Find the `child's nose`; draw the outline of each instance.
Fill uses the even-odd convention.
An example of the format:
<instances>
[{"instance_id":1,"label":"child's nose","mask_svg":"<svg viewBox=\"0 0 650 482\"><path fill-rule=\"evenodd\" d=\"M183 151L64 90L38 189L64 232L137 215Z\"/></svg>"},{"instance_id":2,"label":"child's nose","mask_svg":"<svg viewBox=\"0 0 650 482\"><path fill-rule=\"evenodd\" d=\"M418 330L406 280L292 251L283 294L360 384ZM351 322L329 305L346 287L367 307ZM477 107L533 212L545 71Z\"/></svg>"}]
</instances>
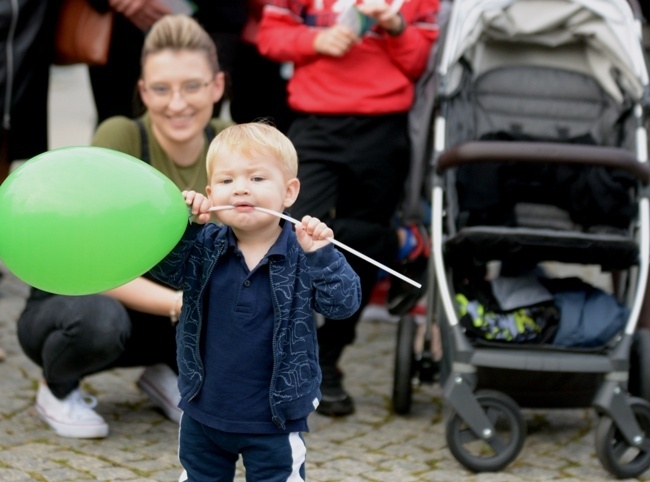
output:
<instances>
[{"instance_id":1,"label":"child's nose","mask_svg":"<svg viewBox=\"0 0 650 482\"><path fill-rule=\"evenodd\" d=\"M235 181L235 193L239 194L244 193L248 193L249 191L249 183L245 180L241 179L243 180L239 180Z\"/></svg>"}]
</instances>

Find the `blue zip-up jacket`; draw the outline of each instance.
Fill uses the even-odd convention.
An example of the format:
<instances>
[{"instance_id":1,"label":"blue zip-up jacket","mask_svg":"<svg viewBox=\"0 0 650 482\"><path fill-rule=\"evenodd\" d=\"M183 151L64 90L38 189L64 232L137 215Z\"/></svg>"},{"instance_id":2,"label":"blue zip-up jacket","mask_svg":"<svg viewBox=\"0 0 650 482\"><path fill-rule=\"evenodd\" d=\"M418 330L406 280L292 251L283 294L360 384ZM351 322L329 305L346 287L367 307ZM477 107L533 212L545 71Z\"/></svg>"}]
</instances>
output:
<instances>
[{"instance_id":1,"label":"blue zip-up jacket","mask_svg":"<svg viewBox=\"0 0 650 482\"><path fill-rule=\"evenodd\" d=\"M313 310L333 319L346 319L360 308L361 292L359 278L346 261L345 257L330 244L314 252L304 253L294 234L289 239L286 256L270 256L269 261L270 280L274 307L273 356L273 373L270 386L270 400L273 422L282 429L287 421L306 417L314 410L321 396L319 387L322 379L318 361L317 341ZM187 403L200 392L204 378L204 369L199 347L204 315L206 288L214 269L218 267L219 259L226 249L228 228L209 223L204 225L190 224L180 242L151 272L154 277L178 289L183 288L183 306L177 331L177 353L179 372L179 387L182 400ZM293 229L287 222L282 229Z\"/></svg>"}]
</instances>

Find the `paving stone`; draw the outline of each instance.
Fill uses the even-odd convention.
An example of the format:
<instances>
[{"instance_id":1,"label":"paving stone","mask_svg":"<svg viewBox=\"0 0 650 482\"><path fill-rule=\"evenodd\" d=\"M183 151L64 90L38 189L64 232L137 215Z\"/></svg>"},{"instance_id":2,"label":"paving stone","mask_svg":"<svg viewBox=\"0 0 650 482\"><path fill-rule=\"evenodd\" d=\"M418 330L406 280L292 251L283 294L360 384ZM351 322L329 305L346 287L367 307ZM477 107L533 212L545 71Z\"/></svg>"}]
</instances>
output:
<instances>
[{"instance_id":1,"label":"paving stone","mask_svg":"<svg viewBox=\"0 0 650 482\"><path fill-rule=\"evenodd\" d=\"M0 479L4 482L24 482L33 480L27 473L20 470L12 469L0 468Z\"/></svg>"}]
</instances>

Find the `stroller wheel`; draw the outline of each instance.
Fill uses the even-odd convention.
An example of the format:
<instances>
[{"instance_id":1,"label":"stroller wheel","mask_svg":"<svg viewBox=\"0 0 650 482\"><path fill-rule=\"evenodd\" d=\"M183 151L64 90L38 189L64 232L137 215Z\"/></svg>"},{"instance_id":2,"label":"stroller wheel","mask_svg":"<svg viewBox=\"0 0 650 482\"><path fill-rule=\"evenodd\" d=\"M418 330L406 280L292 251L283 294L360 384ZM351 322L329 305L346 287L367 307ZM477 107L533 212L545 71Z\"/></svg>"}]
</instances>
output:
<instances>
[{"instance_id":1,"label":"stroller wheel","mask_svg":"<svg viewBox=\"0 0 650 482\"><path fill-rule=\"evenodd\" d=\"M415 361L414 344L417 327L417 324L412 316L407 315L400 318L398 325L397 341L395 355L394 377L393 384L393 409L396 414L408 414L411 408L413 384L413 378L415 374Z\"/></svg>"},{"instance_id":2,"label":"stroller wheel","mask_svg":"<svg viewBox=\"0 0 650 482\"><path fill-rule=\"evenodd\" d=\"M462 418L456 413L452 411L446 427L446 437L448 446L453 455L463 466L475 472L491 472L498 471L504 468L517 457L523 445L526 433L525 422L515 401L503 393L491 390L480 390L475 393L476 399L485 412L493 427L493 435L486 439L476 434Z\"/></svg>"},{"instance_id":3,"label":"stroller wheel","mask_svg":"<svg viewBox=\"0 0 650 482\"><path fill-rule=\"evenodd\" d=\"M639 447L632 445L627 442L611 417L604 415L600 418L596 431L596 451L601 464L612 474L619 478L634 478L645 472L650 466L650 403L643 399L634 397L629 399L630 406L643 434L644 438Z\"/></svg>"}]
</instances>

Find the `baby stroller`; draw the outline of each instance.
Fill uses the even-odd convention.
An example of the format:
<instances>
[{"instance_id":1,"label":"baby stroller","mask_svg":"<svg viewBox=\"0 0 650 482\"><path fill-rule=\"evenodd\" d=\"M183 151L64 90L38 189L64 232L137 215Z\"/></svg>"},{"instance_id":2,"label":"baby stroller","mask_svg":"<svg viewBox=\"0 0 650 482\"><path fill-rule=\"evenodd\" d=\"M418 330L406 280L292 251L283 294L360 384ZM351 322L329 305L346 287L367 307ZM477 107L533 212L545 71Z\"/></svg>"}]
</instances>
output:
<instances>
[{"instance_id":1,"label":"baby stroller","mask_svg":"<svg viewBox=\"0 0 650 482\"><path fill-rule=\"evenodd\" d=\"M594 407L599 415L595 442L597 456L607 471L620 478L635 477L650 468L650 402L628 392L630 358L647 279L650 250L646 117L650 91L640 38L640 23L625 0L455 0L437 53L431 165L432 255L428 317L440 327L443 351L440 379L448 411L446 434L449 450L462 465L476 472L501 470L514 460L523 446L526 427L520 408ZM593 316L564 303L558 310L557 295L567 286L540 272L540 265L546 263L597 266L619 279L607 300L617 307L616 315L601 321L602 309ZM584 318L586 337L599 329L602 338L569 342L562 333L571 314ZM508 326L485 323L498 290L500 311L494 319L510 321ZM531 281L553 295L551 299L530 288ZM640 377L641 393L648 393L649 380ZM509 300L513 311L508 313L504 300Z\"/></svg>"}]
</instances>

